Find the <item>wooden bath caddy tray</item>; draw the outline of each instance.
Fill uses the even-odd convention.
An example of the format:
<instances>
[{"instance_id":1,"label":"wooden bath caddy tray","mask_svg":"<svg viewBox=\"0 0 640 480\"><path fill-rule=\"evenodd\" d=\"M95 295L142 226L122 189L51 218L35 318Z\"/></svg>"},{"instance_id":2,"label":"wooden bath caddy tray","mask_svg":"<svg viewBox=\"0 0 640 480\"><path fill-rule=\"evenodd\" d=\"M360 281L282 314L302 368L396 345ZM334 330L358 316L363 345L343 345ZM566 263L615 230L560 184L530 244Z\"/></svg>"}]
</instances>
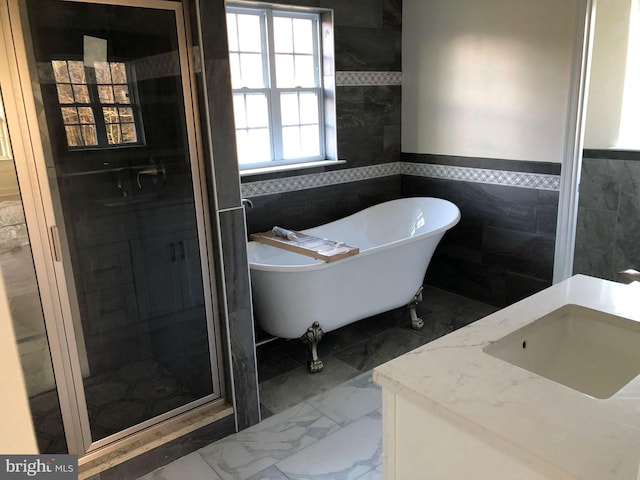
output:
<instances>
[{"instance_id":1,"label":"wooden bath caddy tray","mask_svg":"<svg viewBox=\"0 0 640 480\"><path fill-rule=\"evenodd\" d=\"M359 253L359 248L347 245L342 242L335 241L298 232L294 232L298 237L290 240L276 235L271 231L253 234L249 238L258 242L291 251L325 261L326 262L331 262L355 255Z\"/></svg>"}]
</instances>

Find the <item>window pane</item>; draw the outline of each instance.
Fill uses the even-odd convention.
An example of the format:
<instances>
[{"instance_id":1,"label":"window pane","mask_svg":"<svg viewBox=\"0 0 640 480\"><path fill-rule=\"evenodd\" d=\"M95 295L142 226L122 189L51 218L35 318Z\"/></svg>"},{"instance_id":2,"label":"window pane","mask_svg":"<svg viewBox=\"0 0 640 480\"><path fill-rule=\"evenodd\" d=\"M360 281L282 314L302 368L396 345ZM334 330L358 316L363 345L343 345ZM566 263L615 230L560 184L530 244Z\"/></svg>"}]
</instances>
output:
<instances>
[{"instance_id":1,"label":"window pane","mask_svg":"<svg viewBox=\"0 0 640 480\"><path fill-rule=\"evenodd\" d=\"M293 35L294 39L295 53L300 53L313 54L313 22L309 19L293 19Z\"/></svg>"},{"instance_id":2,"label":"window pane","mask_svg":"<svg viewBox=\"0 0 640 480\"><path fill-rule=\"evenodd\" d=\"M303 127L287 127L283 128L283 156L287 159L302 157L312 157L320 155L319 144L319 131L317 126L305 126Z\"/></svg>"},{"instance_id":3,"label":"window pane","mask_svg":"<svg viewBox=\"0 0 640 480\"><path fill-rule=\"evenodd\" d=\"M253 129L248 131L248 139L254 161L267 161L271 160L271 145L269 131L268 127L261 129Z\"/></svg>"},{"instance_id":4,"label":"window pane","mask_svg":"<svg viewBox=\"0 0 640 480\"><path fill-rule=\"evenodd\" d=\"M283 93L280 98L281 100L281 114L282 124L286 126L291 125L298 125L300 121L298 98L298 93Z\"/></svg>"},{"instance_id":5,"label":"window pane","mask_svg":"<svg viewBox=\"0 0 640 480\"><path fill-rule=\"evenodd\" d=\"M299 127L285 127L282 129L283 139L283 155L285 159L289 159L293 158L300 157L300 131Z\"/></svg>"},{"instance_id":6,"label":"window pane","mask_svg":"<svg viewBox=\"0 0 640 480\"><path fill-rule=\"evenodd\" d=\"M261 43L262 36L261 33L260 16L249 14L238 14L237 16L238 24L239 50L243 52L262 52Z\"/></svg>"},{"instance_id":7,"label":"window pane","mask_svg":"<svg viewBox=\"0 0 640 480\"><path fill-rule=\"evenodd\" d=\"M301 92L299 96L300 108L300 123L305 124L319 124L318 101L317 94L313 92Z\"/></svg>"},{"instance_id":8,"label":"window pane","mask_svg":"<svg viewBox=\"0 0 640 480\"><path fill-rule=\"evenodd\" d=\"M86 85L73 85L73 89L75 102L80 103L90 103L90 99L88 89Z\"/></svg>"},{"instance_id":9,"label":"window pane","mask_svg":"<svg viewBox=\"0 0 640 480\"><path fill-rule=\"evenodd\" d=\"M247 126L250 127L268 127L269 123L269 117L268 113L267 100L265 95L257 95L254 94L250 95L246 95L246 104Z\"/></svg>"},{"instance_id":10,"label":"window pane","mask_svg":"<svg viewBox=\"0 0 640 480\"><path fill-rule=\"evenodd\" d=\"M63 107L61 109L64 125L74 124L79 124L80 122L76 108L72 107Z\"/></svg>"},{"instance_id":11,"label":"window pane","mask_svg":"<svg viewBox=\"0 0 640 480\"><path fill-rule=\"evenodd\" d=\"M236 20L236 14L227 14L226 17L227 31L228 35L229 49L231 51L238 51L238 36Z\"/></svg>"},{"instance_id":12,"label":"window pane","mask_svg":"<svg viewBox=\"0 0 640 480\"><path fill-rule=\"evenodd\" d=\"M242 88L242 79L240 67L240 61L239 54L235 53L230 53L229 59L230 63L231 76L232 86L233 89Z\"/></svg>"},{"instance_id":13,"label":"window pane","mask_svg":"<svg viewBox=\"0 0 640 480\"><path fill-rule=\"evenodd\" d=\"M278 88L285 88L296 87L295 80L295 76L293 56L291 55L278 54L276 57L276 82Z\"/></svg>"},{"instance_id":14,"label":"window pane","mask_svg":"<svg viewBox=\"0 0 640 480\"><path fill-rule=\"evenodd\" d=\"M83 146L84 144L82 137L80 126L65 126L65 130L67 138L67 142L69 146Z\"/></svg>"},{"instance_id":15,"label":"window pane","mask_svg":"<svg viewBox=\"0 0 640 480\"><path fill-rule=\"evenodd\" d=\"M133 143L137 142L137 137L135 129L135 124L131 123L126 123L121 125L122 139L123 143Z\"/></svg>"},{"instance_id":16,"label":"window pane","mask_svg":"<svg viewBox=\"0 0 640 480\"><path fill-rule=\"evenodd\" d=\"M271 147L268 128L263 129L241 130L237 131L237 140L238 158L239 164L245 164L269 161L271 160Z\"/></svg>"},{"instance_id":17,"label":"window pane","mask_svg":"<svg viewBox=\"0 0 640 480\"><path fill-rule=\"evenodd\" d=\"M316 87L314 61L312 56L304 55L296 55L295 58L296 86L309 87Z\"/></svg>"},{"instance_id":18,"label":"window pane","mask_svg":"<svg viewBox=\"0 0 640 480\"><path fill-rule=\"evenodd\" d=\"M236 128L244 128L247 126L246 115L245 94L234 94L233 98L234 102L234 112L235 124Z\"/></svg>"},{"instance_id":19,"label":"window pane","mask_svg":"<svg viewBox=\"0 0 640 480\"><path fill-rule=\"evenodd\" d=\"M112 83L116 84L120 83L121 84L126 84L127 80L126 71L124 63L118 62L110 62L112 79Z\"/></svg>"},{"instance_id":20,"label":"window pane","mask_svg":"<svg viewBox=\"0 0 640 480\"><path fill-rule=\"evenodd\" d=\"M121 139L120 130L120 124L106 124L106 130L107 140L109 144L118 144L122 143Z\"/></svg>"},{"instance_id":21,"label":"window pane","mask_svg":"<svg viewBox=\"0 0 640 480\"><path fill-rule=\"evenodd\" d=\"M60 104L67 104L74 103L74 99L73 92L72 88L70 84L65 84L61 85L57 85L58 99Z\"/></svg>"},{"instance_id":22,"label":"window pane","mask_svg":"<svg viewBox=\"0 0 640 480\"><path fill-rule=\"evenodd\" d=\"M95 125L82 125L81 127L83 139L84 141L84 145L91 146L97 145L97 139Z\"/></svg>"},{"instance_id":23,"label":"window pane","mask_svg":"<svg viewBox=\"0 0 640 480\"><path fill-rule=\"evenodd\" d=\"M67 61L52 61L52 65L55 79L56 83L70 83L70 80L67 68Z\"/></svg>"},{"instance_id":24,"label":"window pane","mask_svg":"<svg viewBox=\"0 0 640 480\"><path fill-rule=\"evenodd\" d=\"M293 53L292 19L284 17L276 17L273 18L274 26L274 51L280 53Z\"/></svg>"},{"instance_id":25,"label":"window pane","mask_svg":"<svg viewBox=\"0 0 640 480\"><path fill-rule=\"evenodd\" d=\"M99 85L98 90L99 98L101 103L107 103L111 104L114 103L114 96L113 87L106 85Z\"/></svg>"},{"instance_id":26,"label":"window pane","mask_svg":"<svg viewBox=\"0 0 640 480\"><path fill-rule=\"evenodd\" d=\"M240 87L261 88L265 86L264 83L263 69L262 56L259 54L240 54Z\"/></svg>"},{"instance_id":27,"label":"window pane","mask_svg":"<svg viewBox=\"0 0 640 480\"><path fill-rule=\"evenodd\" d=\"M303 126L300 130L300 134L301 156L305 157L309 157L316 156L320 154L319 145L319 130L317 125L312 126Z\"/></svg>"},{"instance_id":28,"label":"window pane","mask_svg":"<svg viewBox=\"0 0 640 480\"><path fill-rule=\"evenodd\" d=\"M131 103L129 96L129 90L127 85L116 85L113 87L115 99L115 103L126 104Z\"/></svg>"},{"instance_id":29,"label":"window pane","mask_svg":"<svg viewBox=\"0 0 640 480\"><path fill-rule=\"evenodd\" d=\"M94 65L96 77L97 84L108 84L112 83L111 80L111 76L109 64L108 62L95 62Z\"/></svg>"},{"instance_id":30,"label":"window pane","mask_svg":"<svg viewBox=\"0 0 640 480\"><path fill-rule=\"evenodd\" d=\"M119 123L119 119L118 112L117 108L113 107L103 107L103 114L104 120L106 124L112 124Z\"/></svg>"},{"instance_id":31,"label":"window pane","mask_svg":"<svg viewBox=\"0 0 640 480\"><path fill-rule=\"evenodd\" d=\"M234 111L238 145L239 162L246 165L275 160L303 158L309 157L318 158L322 153L320 142L323 128L319 101L322 97L318 60L323 57L318 50L319 44L316 15L266 8L260 10L257 16L252 9L247 14L239 8L230 7L227 17L232 83L234 91ZM265 28L270 28L273 42L266 42ZM279 103L278 110L272 111L271 100ZM257 50L260 42L262 51Z\"/></svg>"},{"instance_id":32,"label":"window pane","mask_svg":"<svg viewBox=\"0 0 640 480\"><path fill-rule=\"evenodd\" d=\"M95 124L95 122L92 108L90 107L78 107L78 112L80 120L80 123L85 124Z\"/></svg>"},{"instance_id":33,"label":"window pane","mask_svg":"<svg viewBox=\"0 0 640 480\"><path fill-rule=\"evenodd\" d=\"M132 123L134 120L133 115L133 111L131 108L125 107L122 107L118 108L118 113L120 118L120 122L123 123Z\"/></svg>"},{"instance_id":34,"label":"window pane","mask_svg":"<svg viewBox=\"0 0 640 480\"><path fill-rule=\"evenodd\" d=\"M69 61L68 63L71 83L79 84L86 83L85 78L84 66L83 62L79 61Z\"/></svg>"}]
</instances>

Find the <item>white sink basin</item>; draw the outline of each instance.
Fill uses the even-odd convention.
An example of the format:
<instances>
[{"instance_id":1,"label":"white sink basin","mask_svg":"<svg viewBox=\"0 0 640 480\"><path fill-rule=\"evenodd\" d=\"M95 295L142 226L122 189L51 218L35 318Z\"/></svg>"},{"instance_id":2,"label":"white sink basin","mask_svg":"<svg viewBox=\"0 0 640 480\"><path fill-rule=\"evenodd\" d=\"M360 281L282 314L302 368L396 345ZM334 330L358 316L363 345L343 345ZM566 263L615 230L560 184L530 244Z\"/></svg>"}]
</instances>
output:
<instances>
[{"instance_id":1,"label":"white sink basin","mask_svg":"<svg viewBox=\"0 0 640 480\"><path fill-rule=\"evenodd\" d=\"M640 324L636 321L570 303L486 346L483 352L556 382L596 398L603 399L611 397L640 373Z\"/></svg>"}]
</instances>

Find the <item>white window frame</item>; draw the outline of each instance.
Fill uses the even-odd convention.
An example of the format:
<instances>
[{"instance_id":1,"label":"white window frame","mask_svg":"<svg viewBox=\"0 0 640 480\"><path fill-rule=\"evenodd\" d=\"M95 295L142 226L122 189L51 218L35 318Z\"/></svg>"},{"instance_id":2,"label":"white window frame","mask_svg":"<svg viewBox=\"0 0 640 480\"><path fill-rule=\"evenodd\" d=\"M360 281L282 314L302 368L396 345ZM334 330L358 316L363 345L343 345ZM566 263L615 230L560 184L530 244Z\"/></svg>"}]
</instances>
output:
<instances>
[{"instance_id":1,"label":"white window frame","mask_svg":"<svg viewBox=\"0 0 640 480\"><path fill-rule=\"evenodd\" d=\"M327 160L333 161L327 151L325 106L326 102L323 72L322 13L314 9L299 9L275 6L270 4L253 4L249 6L235 2L227 4L227 13L246 13L260 16L261 22L261 36L263 48L262 58L265 88L253 88L245 87L232 89L233 95L257 93L266 95L269 114L269 133L271 145L271 160L240 163L239 168L243 173L294 166L311 166ZM273 18L278 16L290 18L304 18L313 20L313 27L315 82L315 87L296 87L278 88L276 82L274 39L273 26ZM283 150L282 125L280 100L281 94L289 92L316 92L318 103L318 118L319 154L314 156L290 158L284 158Z\"/></svg>"}]
</instances>

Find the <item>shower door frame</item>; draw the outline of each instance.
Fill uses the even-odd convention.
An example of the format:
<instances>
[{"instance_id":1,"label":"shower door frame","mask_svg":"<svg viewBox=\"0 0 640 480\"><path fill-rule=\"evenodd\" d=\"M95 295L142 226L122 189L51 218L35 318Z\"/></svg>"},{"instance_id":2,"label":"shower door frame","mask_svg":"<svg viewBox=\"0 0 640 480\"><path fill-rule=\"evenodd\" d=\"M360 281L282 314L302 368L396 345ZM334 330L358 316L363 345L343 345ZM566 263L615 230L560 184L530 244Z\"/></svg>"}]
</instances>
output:
<instances>
[{"instance_id":1,"label":"shower door frame","mask_svg":"<svg viewBox=\"0 0 640 480\"><path fill-rule=\"evenodd\" d=\"M0 62L9 67L0 70L0 84L4 95L7 120L31 243L56 382L68 450L81 457L81 463L118 448L121 440L137 438L139 433L161 425L168 420L201 414L205 410L222 406L225 402L220 316L213 296L217 290L215 277L213 233L210 225L203 152L196 96L194 51L189 41L188 11L182 2L163 0L63 0L69 2L143 8L173 12L175 20L187 139L187 145L192 177L205 304L213 393L96 441L92 441L82 373L87 367L82 358L83 345L77 343L76 331L79 327L77 302L73 284L73 273L68 262L68 251L61 255L62 244L56 234L61 213L55 206L56 198L50 183L48 171L54 165L41 131L46 128L36 108L36 94L31 85L30 36L26 34L23 0L0 0Z\"/></svg>"}]
</instances>

